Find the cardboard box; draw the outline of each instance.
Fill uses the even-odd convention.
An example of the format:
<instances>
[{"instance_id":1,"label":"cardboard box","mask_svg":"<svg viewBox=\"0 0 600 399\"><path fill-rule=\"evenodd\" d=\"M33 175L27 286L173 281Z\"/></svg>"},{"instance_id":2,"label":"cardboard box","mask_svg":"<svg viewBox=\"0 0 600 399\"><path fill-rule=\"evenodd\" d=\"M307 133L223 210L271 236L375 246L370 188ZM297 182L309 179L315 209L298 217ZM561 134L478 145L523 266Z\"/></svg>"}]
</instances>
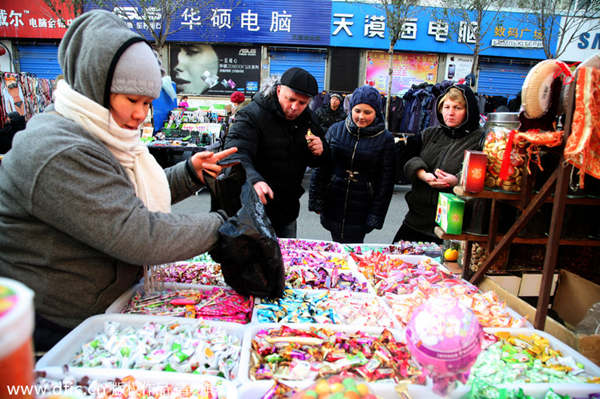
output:
<instances>
[{"instance_id":1,"label":"cardboard box","mask_svg":"<svg viewBox=\"0 0 600 399\"><path fill-rule=\"evenodd\" d=\"M488 275L488 278L492 279L495 282L500 286L511 294L517 296L521 285L521 277L510 275Z\"/></svg>"},{"instance_id":2,"label":"cardboard box","mask_svg":"<svg viewBox=\"0 0 600 399\"><path fill-rule=\"evenodd\" d=\"M568 324L574 328L585 316L587 312L593 304L600 302L600 286L584 278L566 270L560 270L560 278L556 294L554 299L553 308L562 319Z\"/></svg>"},{"instance_id":3,"label":"cardboard box","mask_svg":"<svg viewBox=\"0 0 600 399\"><path fill-rule=\"evenodd\" d=\"M539 296L540 289L542 280L542 273L523 273L519 289L518 296L527 297L535 297ZM550 296L554 296L559 276L559 274L555 272L553 279L551 289Z\"/></svg>"},{"instance_id":4,"label":"cardboard box","mask_svg":"<svg viewBox=\"0 0 600 399\"><path fill-rule=\"evenodd\" d=\"M453 194L440 192L438 196L438 200L436 216L436 223L448 234L461 234L465 201Z\"/></svg>"}]
</instances>

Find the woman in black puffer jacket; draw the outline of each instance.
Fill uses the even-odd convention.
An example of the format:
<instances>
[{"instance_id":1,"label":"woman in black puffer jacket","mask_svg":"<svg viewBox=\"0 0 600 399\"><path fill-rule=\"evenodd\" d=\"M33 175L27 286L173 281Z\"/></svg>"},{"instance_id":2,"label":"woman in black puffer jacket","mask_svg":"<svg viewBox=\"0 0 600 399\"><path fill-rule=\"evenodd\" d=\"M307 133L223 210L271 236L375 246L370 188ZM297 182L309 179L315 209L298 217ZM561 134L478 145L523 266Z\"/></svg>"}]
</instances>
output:
<instances>
[{"instance_id":1,"label":"woman in black puffer jacket","mask_svg":"<svg viewBox=\"0 0 600 399\"><path fill-rule=\"evenodd\" d=\"M313 172L309 194L309 210L320 213L322 226L330 231L334 241L346 243L362 243L366 234L376 228L382 228L392 195L394 184L394 145L393 136L385 128L379 91L369 86L364 86L355 90L351 98L351 112L345 120L336 123L329 128L325 138L330 148L329 160Z\"/></svg>"},{"instance_id":2,"label":"woman in black puffer jacket","mask_svg":"<svg viewBox=\"0 0 600 399\"><path fill-rule=\"evenodd\" d=\"M393 242L401 240L414 241L426 241L443 242L434 235L435 215L437 208L438 196L440 192L452 193L452 188L458 183L464 157L464 150L480 150L483 131L479 123L480 118L476 99L470 88L466 85L452 85L436 100L437 118L441 125L425 129L422 133L422 146L419 156L414 157L407 161L404 167L404 173L412 182L411 191L407 193L405 198L409 208L402 225L394 237Z\"/></svg>"}]
</instances>

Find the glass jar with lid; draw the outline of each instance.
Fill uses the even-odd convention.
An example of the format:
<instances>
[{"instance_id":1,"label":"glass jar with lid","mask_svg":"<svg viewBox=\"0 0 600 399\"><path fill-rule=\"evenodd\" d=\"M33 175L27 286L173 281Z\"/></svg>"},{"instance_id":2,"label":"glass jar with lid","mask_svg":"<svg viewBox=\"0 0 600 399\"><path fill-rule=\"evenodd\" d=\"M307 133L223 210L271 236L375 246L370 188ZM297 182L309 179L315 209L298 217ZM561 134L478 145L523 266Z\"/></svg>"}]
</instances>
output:
<instances>
[{"instance_id":1,"label":"glass jar with lid","mask_svg":"<svg viewBox=\"0 0 600 399\"><path fill-rule=\"evenodd\" d=\"M499 189L513 192L517 192L521 191L522 179L526 153L523 143L516 143L514 137L520 125L517 112L499 112L488 114L488 119L484 127L485 133L485 142L483 147L483 151L487 157L487 170L485 182L485 186L494 189ZM506 150L511 151L505 155Z\"/></svg>"}]
</instances>

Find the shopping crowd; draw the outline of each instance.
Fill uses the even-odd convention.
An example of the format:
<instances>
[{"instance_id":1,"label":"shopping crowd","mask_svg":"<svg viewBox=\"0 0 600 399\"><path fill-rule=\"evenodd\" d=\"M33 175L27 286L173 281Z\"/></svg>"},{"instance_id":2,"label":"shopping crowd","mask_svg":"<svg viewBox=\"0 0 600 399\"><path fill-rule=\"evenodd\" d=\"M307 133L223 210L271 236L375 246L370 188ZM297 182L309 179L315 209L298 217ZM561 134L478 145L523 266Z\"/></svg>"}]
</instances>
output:
<instances>
[{"instance_id":1,"label":"shopping crowd","mask_svg":"<svg viewBox=\"0 0 600 399\"><path fill-rule=\"evenodd\" d=\"M72 22L59 45L59 60L65 78L58 82L53 105L29 120L25 128L13 136L12 148L3 157L0 169L0 275L24 282L36 292L36 347L44 351L88 316L101 312L140 278L141 265L160 264L189 258L210 250L220 238L219 229L230 216L222 210L207 213L171 214L171 205L197 192L205 183L205 175L215 176L232 163L241 163L278 237L296 237L304 171L312 167L308 209L319 214L322 226L329 231L334 241L361 243L369 232L383 227L394 189L396 159L393 134L385 127L383 98L373 86L361 86L345 98L335 93L313 110L309 106L319 93L316 79L306 70L295 67L288 69L276 83L258 92L250 102L237 109L221 152L201 152L167 169L161 168L140 140L139 128L148 114L151 102L160 95L162 79L159 63L149 44L109 11L95 10L83 14ZM393 240L440 241L433 232L438 192L450 192L458 182L464 150L479 149L482 135L476 98L469 86L449 83L434 100L436 124L422 130L420 144L403 168L413 187L406 197L409 211ZM98 42L97 37L110 37L110 42ZM69 290L56 290L57 286L68 286Z\"/></svg>"}]
</instances>

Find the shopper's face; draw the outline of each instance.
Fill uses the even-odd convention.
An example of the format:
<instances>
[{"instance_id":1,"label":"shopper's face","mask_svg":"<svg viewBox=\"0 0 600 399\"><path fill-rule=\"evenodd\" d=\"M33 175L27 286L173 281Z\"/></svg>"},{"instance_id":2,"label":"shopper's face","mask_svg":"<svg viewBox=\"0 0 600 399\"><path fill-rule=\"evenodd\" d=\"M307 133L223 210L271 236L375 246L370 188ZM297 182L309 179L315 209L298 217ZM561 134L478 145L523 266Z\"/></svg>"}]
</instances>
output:
<instances>
[{"instance_id":1,"label":"shopper's face","mask_svg":"<svg viewBox=\"0 0 600 399\"><path fill-rule=\"evenodd\" d=\"M368 126L375 120L376 116L376 112L374 108L367 104L356 104L352 109L352 118L354 122L359 128L363 128Z\"/></svg>"},{"instance_id":2,"label":"shopper's face","mask_svg":"<svg viewBox=\"0 0 600 399\"><path fill-rule=\"evenodd\" d=\"M177 91L182 92L196 94L201 94L217 82L218 78L218 57L211 45L191 45L190 46L182 47L179 52L177 58L177 64L174 71L175 75L174 80L177 86Z\"/></svg>"},{"instance_id":3,"label":"shopper's face","mask_svg":"<svg viewBox=\"0 0 600 399\"><path fill-rule=\"evenodd\" d=\"M460 125L464 120L466 116L466 108L462 103L456 102L448 98L444 102L442 108L442 114L444 122L447 126L452 128Z\"/></svg>"},{"instance_id":4,"label":"shopper's face","mask_svg":"<svg viewBox=\"0 0 600 399\"><path fill-rule=\"evenodd\" d=\"M340 104L340 100L336 97L331 97L330 102L330 106L333 111L337 110Z\"/></svg>"},{"instance_id":5,"label":"shopper's face","mask_svg":"<svg viewBox=\"0 0 600 399\"><path fill-rule=\"evenodd\" d=\"M147 116L151 102L152 102L153 98L148 96L123 94L111 93L110 98L110 111L113 118L121 128L137 130Z\"/></svg>"},{"instance_id":6,"label":"shopper's face","mask_svg":"<svg viewBox=\"0 0 600 399\"><path fill-rule=\"evenodd\" d=\"M297 93L288 87L280 84L277 88L277 93L278 99L285 116L289 120L293 120L297 118L305 110L308 105L310 101L310 96L304 95Z\"/></svg>"}]
</instances>

